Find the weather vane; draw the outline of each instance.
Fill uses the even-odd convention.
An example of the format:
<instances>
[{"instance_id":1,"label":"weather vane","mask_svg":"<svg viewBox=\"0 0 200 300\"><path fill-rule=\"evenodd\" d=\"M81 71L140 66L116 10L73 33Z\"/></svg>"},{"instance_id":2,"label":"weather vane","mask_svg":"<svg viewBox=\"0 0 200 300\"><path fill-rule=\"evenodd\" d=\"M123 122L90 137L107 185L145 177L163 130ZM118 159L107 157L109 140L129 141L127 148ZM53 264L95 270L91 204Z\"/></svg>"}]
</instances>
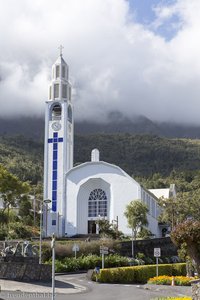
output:
<instances>
[{"instance_id":1,"label":"weather vane","mask_svg":"<svg viewBox=\"0 0 200 300\"><path fill-rule=\"evenodd\" d=\"M61 44L58 48L60 51L60 56L62 56L62 51L64 48Z\"/></svg>"}]
</instances>

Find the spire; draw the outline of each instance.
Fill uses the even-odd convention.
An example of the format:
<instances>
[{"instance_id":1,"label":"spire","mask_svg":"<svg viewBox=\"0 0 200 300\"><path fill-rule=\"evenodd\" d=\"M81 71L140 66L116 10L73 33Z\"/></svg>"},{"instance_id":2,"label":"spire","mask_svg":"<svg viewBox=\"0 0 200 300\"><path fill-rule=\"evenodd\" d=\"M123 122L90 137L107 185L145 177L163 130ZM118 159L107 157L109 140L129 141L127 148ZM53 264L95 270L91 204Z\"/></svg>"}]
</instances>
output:
<instances>
[{"instance_id":1,"label":"spire","mask_svg":"<svg viewBox=\"0 0 200 300\"><path fill-rule=\"evenodd\" d=\"M64 59L62 55L63 55L62 51L64 47L61 45L57 48L61 51L59 56L55 62L52 67L52 79L49 91L49 100L62 100L71 99L71 90L70 85L68 81L68 75L69 71L68 66Z\"/></svg>"}]
</instances>

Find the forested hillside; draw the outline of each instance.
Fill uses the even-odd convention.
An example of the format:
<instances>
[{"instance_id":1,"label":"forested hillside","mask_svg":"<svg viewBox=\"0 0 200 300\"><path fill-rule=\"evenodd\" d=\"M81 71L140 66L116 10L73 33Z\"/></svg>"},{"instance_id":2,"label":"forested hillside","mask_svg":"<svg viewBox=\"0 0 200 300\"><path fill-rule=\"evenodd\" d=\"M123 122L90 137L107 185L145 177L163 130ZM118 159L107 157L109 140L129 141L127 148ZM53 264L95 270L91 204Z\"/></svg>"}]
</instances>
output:
<instances>
[{"instance_id":1,"label":"forested hillside","mask_svg":"<svg viewBox=\"0 0 200 300\"><path fill-rule=\"evenodd\" d=\"M99 135L75 136L74 159L75 164L81 163L90 160L91 149L98 148L100 151L100 159L104 161L118 165L130 175L134 177L151 177L154 173L159 173L164 176L169 176L172 171L179 171L200 170L200 140L174 139L161 138L156 136L121 134L109 135L97 134ZM12 173L16 175L23 181L27 180L34 184L42 180L43 170L43 143L39 141L38 142L20 136L16 137L0 137L0 162Z\"/></svg>"},{"instance_id":2,"label":"forested hillside","mask_svg":"<svg viewBox=\"0 0 200 300\"><path fill-rule=\"evenodd\" d=\"M82 162L90 160L90 153L93 148L98 148L100 151L100 159L118 165L130 175L134 177L137 176L149 176L155 173L160 173L166 176L169 175L172 170L195 170L200 168L200 140L168 139L155 136L143 135L116 134L114 135L98 135L76 136L75 141L75 162Z\"/></svg>"},{"instance_id":3,"label":"forested hillside","mask_svg":"<svg viewBox=\"0 0 200 300\"><path fill-rule=\"evenodd\" d=\"M43 172L43 143L34 141L23 137L24 136L18 136L14 137L0 137L0 163L4 166L13 174L19 177L20 181L29 181L33 184L37 184L38 182L42 180Z\"/></svg>"}]
</instances>

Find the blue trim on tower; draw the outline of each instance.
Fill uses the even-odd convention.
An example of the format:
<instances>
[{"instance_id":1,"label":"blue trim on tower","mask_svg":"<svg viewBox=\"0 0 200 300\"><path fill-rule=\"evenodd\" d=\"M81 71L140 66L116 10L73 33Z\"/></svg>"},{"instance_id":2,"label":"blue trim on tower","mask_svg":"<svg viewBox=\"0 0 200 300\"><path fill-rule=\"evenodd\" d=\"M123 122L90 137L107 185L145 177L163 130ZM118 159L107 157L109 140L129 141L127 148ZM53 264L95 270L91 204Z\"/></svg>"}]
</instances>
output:
<instances>
[{"instance_id":1,"label":"blue trim on tower","mask_svg":"<svg viewBox=\"0 0 200 300\"><path fill-rule=\"evenodd\" d=\"M53 154L52 171L52 211L55 212L57 211L57 188L58 170L58 142L63 142L63 138L58 138L58 133L56 132L53 133L53 138L49 138L48 141L49 145L51 143L53 143Z\"/></svg>"}]
</instances>

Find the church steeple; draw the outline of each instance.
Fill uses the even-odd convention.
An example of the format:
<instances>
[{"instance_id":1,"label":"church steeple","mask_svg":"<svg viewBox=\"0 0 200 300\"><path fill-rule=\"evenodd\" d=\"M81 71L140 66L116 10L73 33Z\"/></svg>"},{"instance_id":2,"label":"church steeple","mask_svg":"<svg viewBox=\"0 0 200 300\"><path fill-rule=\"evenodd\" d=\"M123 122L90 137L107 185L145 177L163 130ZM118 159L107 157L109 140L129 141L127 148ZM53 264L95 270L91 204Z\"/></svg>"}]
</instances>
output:
<instances>
[{"instance_id":1,"label":"church steeple","mask_svg":"<svg viewBox=\"0 0 200 300\"><path fill-rule=\"evenodd\" d=\"M49 91L49 100L54 100L58 101L60 100L64 100L68 98L69 95L71 99L71 91L70 86L68 90L68 77L69 69L67 64L63 58L62 55L62 46L58 47L61 48L59 57L57 59L55 63L53 64L52 69L52 80Z\"/></svg>"},{"instance_id":2,"label":"church steeple","mask_svg":"<svg viewBox=\"0 0 200 300\"><path fill-rule=\"evenodd\" d=\"M65 217L66 213L65 196L65 173L73 167L73 143L74 137L73 107L71 97L71 85L68 79L69 68L62 56L62 47L60 47L60 54L56 61L52 67L52 78L50 86L49 98L46 102L45 125L45 151L44 158L45 162L44 167L44 199L50 199L51 203L49 206L50 211L46 220L44 220L45 236L49 236L55 233L59 236L64 236L65 232Z\"/></svg>"}]
</instances>

